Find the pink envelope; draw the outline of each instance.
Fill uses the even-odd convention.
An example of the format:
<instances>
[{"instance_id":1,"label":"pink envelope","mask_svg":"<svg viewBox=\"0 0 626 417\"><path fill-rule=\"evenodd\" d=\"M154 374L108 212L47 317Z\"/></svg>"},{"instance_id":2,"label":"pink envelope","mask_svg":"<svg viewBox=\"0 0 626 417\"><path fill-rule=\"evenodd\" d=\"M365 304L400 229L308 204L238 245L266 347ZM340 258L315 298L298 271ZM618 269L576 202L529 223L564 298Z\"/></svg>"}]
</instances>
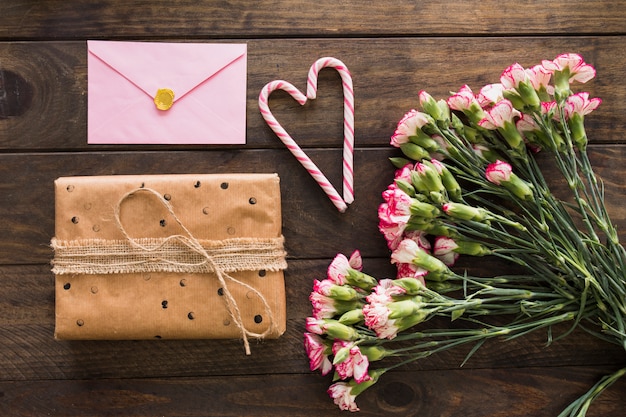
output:
<instances>
[{"instance_id":1,"label":"pink envelope","mask_svg":"<svg viewBox=\"0 0 626 417\"><path fill-rule=\"evenodd\" d=\"M246 144L246 98L247 44L130 42L107 41L88 41L88 144ZM168 89L174 92L174 104L167 110L158 110L153 99L159 89Z\"/></svg>"}]
</instances>

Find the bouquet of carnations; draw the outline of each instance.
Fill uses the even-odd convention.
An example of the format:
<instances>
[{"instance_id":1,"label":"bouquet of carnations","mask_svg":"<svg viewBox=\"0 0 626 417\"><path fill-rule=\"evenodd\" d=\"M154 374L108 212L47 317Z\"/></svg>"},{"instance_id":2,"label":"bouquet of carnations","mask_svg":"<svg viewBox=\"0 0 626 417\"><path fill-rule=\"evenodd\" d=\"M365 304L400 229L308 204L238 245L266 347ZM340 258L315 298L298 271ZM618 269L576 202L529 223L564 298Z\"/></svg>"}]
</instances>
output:
<instances>
[{"instance_id":1,"label":"bouquet of carnations","mask_svg":"<svg viewBox=\"0 0 626 417\"><path fill-rule=\"evenodd\" d=\"M553 341L552 327L566 322L565 336L577 327L626 348L626 253L605 208L603 184L595 175L588 157L584 117L597 108L601 100L571 89L575 84L590 81L596 70L576 54L564 54L528 69L516 63L503 71L499 83L484 86L477 95L466 85L447 99L438 101L422 90L419 95L421 111L411 110L401 119L390 142L404 154L391 160L397 169L393 183L382 193L383 201L378 210L379 226L391 252L390 261L398 267L396 279L377 279L363 272L360 254L337 255L328 268L328 278L315 282L310 298L314 312L306 321L305 346L312 370L335 374L328 393L342 410L359 411L354 399L391 369L461 345L472 346L466 360L488 339L508 340L543 328ZM515 273L492 276L471 276L452 267L460 255L479 257L497 257L515 265ZM592 400L626 372L626 367L604 378L565 410L559 416L584 416ZM570 195L557 197L550 189L535 156L539 153L562 174ZM438 316L458 323L443 329L423 324ZM384 366L386 357L399 358Z\"/></svg>"}]
</instances>

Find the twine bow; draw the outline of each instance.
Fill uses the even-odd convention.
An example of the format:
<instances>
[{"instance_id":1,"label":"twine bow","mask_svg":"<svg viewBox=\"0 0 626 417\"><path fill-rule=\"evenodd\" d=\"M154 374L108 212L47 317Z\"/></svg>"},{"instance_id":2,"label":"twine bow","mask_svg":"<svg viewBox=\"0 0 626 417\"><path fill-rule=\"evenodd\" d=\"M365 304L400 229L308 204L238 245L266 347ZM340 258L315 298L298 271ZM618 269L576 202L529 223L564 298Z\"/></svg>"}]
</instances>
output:
<instances>
[{"instance_id":1,"label":"twine bow","mask_svg":"<svg viewBox=\"0 0 626 417\"><path fill-rule=\"evenodd\" d=\"M207 251L193 235L182 223L175 213L171 204L166 200L156 191L150 188L137 188L126 193L118 202L114 210L115 220L120 231L130 244L139 249L146 252L151 252L170 241L174 240L182 244L198 254L204 259L204 264L209 272L215 273L223 289L223 293L227 309L236 326L240 329L242 335L246 356L251 354L248 337L263 338L273 330L274 324L274 318L270 307L264 296L255 288L233 277L222 270ZM125 200L134 195L141 192L149 193L157 197L160 202L165 206L172 217L185 233L187 235L172 235L166 238L161 245L154 247L148 247L141 244L128 234L122 223L120 216L121 207ZM262 301L270 323L269 327L262 333L253 332L247 329L244 324L242 319L240 310L235 299L228 288L227 281L240 285L251 291L259 297Z\"/></svg>"}]
</instances>

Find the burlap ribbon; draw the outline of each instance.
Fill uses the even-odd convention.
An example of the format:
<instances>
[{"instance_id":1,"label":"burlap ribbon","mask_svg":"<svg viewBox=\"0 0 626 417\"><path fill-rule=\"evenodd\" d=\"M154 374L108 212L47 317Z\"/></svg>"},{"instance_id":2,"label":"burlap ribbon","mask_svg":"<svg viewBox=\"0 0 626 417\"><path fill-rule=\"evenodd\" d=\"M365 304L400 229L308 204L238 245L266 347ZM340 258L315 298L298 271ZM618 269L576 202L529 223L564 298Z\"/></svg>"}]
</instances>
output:
<instances>
[{"instance_id":1,"label":"burlap ribbon","mask_svg":"<svg viewBox=\"0 0 626 417\"><path fill-rule=\"evenodd\" d=\"M237 238L218 241L196 239L174 213L173 206L155 190L148 188L138 188L124 194L118 202L114 210L116 224L125 239L118 240L91 239L71 240L51 239L55 254L52 262L54 274L102 274L164 272L189 273L212 273L217 277L222 288L227 309L233 321L241 331L246 354L251 354L248 337L263 338L273 330L274 320L270 306L264 296L255 288L233 277L228 273L250 270L262 270L275 271L287 268L283 246L284 238ZM161 238L134 238L129 236L120 218L121 207L126 200L138 193L149 193L155 196L167 209L184 233ZM253 292L263 303L270 325L263 333L252 332L245 328L238 305L228 288L228 282L240 285Z\"/></svg>"}]
</instances>

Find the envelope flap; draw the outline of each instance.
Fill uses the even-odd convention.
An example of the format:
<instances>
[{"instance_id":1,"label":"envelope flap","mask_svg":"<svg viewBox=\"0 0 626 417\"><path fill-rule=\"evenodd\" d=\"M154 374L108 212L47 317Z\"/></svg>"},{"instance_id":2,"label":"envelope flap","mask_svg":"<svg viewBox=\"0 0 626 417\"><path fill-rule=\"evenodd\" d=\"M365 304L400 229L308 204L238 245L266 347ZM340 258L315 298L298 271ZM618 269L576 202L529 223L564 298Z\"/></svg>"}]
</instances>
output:
<instances>
[{"instance_id":1,"label":"envelope flap","mask_svg":"<svg viewBox=\"0 0 626 417\"><path fill-rule=\"evenodd\" d=\"M122 42L110 41L87 41L89 54L104 62L122 76L145 92L148 96L154 97L158 89L168 88L174 91L176 101L205 81L221 72L233 62L244 57L247 50L247 44L191 43Z\"/></svg>"}]
</instances>

